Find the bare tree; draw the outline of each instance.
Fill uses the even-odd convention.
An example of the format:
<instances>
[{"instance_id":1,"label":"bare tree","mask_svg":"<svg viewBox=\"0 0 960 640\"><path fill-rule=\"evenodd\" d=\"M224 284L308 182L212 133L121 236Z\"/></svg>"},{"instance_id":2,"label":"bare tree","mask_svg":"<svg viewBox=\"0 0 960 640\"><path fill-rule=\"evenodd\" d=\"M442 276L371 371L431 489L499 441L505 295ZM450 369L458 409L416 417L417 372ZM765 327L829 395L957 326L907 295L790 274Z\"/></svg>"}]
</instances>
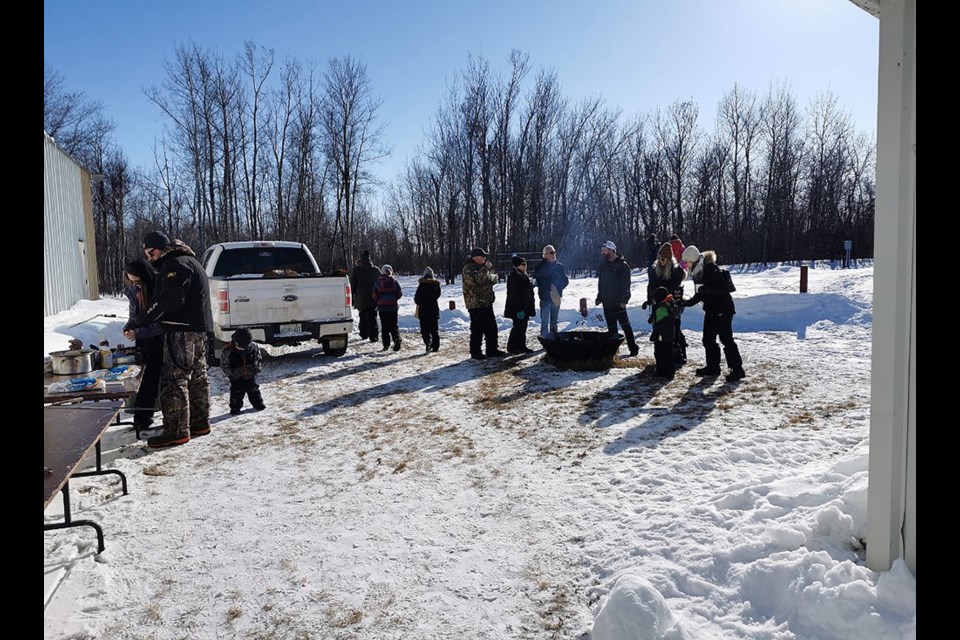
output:
<instances>
[{"instance_id":1,"label":"bare tree","mask_svg":"<svg viewBox=\"0 0 960 640\"><path fill-rule=\"evenodd\" d=\"M244 200L248 228L253 238L262 238L265 232L262 207L263 195L266 181L261 175L267 168L262 166L266 160L263 149L265 136L261 131L270 127L270 112L263 110L267 92L265 88L274 64L274 53L272 49L258 48L252 41L244 44L244 51L238 62L249 85L250 91L247 99L241 102L242 116L239 121L243 151L243 164Z\"/></svg>"},{"instance_id":2,"label":"bare tree","mask_svg":"<svg viewBox=\"0 0 960 640\"><path fill-rule=\"evenodd\" d=\"M162 85L145 90L146 97L160 108L167 119L168 135L167 140L190 172L189 183L193 189L187 206L192 219L187 223L197 231L200 247L205 245L203 230L205 225L213 220L213 181L214 155L212 143L210 59L193 43L175 49L174 60L165 62L166 76Z\"/></svg>"},{"instance_id":3,"label":"bare tree","mask_svg":"<svg viewBox=\"0 0 960 640\"><path fill-rule=\"evenodd\" d=\"M721 226L720 215L729 214L732 219L728 222L732 228L735 250L739 250L738 242L741 237L743 228L756 225L754 205L752 162L763 115L758 105L756 95L735 84L733 89L723 96L719 105L718 130L722 143L728 148L729 160L726 179L731 185L733 200L728 207L726 202L722 202L722 210L717 211L718 218L712 222L718 230Z\"/></svg>"},{"instance_id":4,"label":"bare tree","mask_svg":"<svg viewBox=\"0 0 960 640\"><path fill-rule=\"evenodd\" d=\"M43 97L44 117L44 131L54 138L60 148L87 166L94 161L98 146L114 131L115 125L104 117L102 103L87 99L83 93L67 91L63 76L53 68L44 64L44 93Z\"/></svg>"},{"instance_id":5,"label":"bare tree","mask_svg":"<svg viewBox=\"0 0 960 640\"><path fill-rule=\"evenodd\" d=\"M761 137L764 146L765 164L763 168L763 208L760 224L761 245L758 257L765 263L773 256L783 259L796 259L796 253L787 243L796 237L801 223L797 200L803 153L803 141L800 129L801 121L795 100L785 85L769 90L764 104Z\"/></svg>"},{"instance_id":6,"label":"bare tree","mask_svg":"<svg viewBox=\"0 0 960 640\"><path fill-rule=\"evenodd\" d=\"M684 231L684 189L701 137L697 122L699 109L694 101L677 101L673 102L662 117L659 112L655 124L655 131L664 152L671 197L670 202L672 218L672 231L682 235Z\"/></svg>"},{"instance_id":7,"label":"bare tree","mask_svg":"<svg viewBox=\"0 0 960 640\"><path fill-rule=\"evenodd\" d=\"M349 56L330 60L324 79L323 121L326 155L334 170L331 175L336 199L336 221L331 246L337 246L346 265L354 263L351 248L354 243L354 220L360 190L371 180L365 169L369 163L382 157L387 151L381 146L382 128L376 120L382 101L374 97L365 66Z\"/></svg>"}]
</instances>

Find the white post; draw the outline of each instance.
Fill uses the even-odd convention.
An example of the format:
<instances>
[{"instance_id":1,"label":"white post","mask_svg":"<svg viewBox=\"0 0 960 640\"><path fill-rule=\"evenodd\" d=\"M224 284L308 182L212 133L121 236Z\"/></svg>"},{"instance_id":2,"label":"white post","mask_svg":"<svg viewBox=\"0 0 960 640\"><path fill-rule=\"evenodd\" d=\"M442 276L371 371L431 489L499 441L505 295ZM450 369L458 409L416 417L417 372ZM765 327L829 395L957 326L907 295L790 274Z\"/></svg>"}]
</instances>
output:
<instances>
[{"instance_id":1,"label":"white post","mask_svg":"<svg viewBox=\"0 0 960 640\"><path fill-rule=\"evenodd\" d=\"M915 500L915 337L915 257L916 73L916 0L880 0L877 150L877 191L874 241L874 297L867 549L867 565L874 570L888 570L895 559L905 555L915 575L916 510Z\"/></svg>"}]
</instances>

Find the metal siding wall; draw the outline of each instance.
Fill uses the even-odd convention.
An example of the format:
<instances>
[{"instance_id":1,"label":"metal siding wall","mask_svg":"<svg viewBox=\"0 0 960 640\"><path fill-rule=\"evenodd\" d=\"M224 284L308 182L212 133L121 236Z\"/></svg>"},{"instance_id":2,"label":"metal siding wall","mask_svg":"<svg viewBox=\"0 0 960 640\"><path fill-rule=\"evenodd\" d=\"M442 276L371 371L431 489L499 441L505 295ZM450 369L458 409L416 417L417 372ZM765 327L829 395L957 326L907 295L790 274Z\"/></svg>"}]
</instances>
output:
<instances>
[{"instance_id":1,"label":"metal siding wall","mask_svg":"<svg viewBox=\"0 0 960 640\"><path fill-rule=\"evenodd\" d=\"M78 300L91 298L91 284L88 279L88 260L81 250L79 241L83 240L88 249L87 254L94 250L94 238L88 235L83 206L85 189L89 189L89 176L72 158L57 147L53 139L44 133L44 317L71 308ZM93 291L98 285L94 281Z\"/></svg>"}]
</instances>

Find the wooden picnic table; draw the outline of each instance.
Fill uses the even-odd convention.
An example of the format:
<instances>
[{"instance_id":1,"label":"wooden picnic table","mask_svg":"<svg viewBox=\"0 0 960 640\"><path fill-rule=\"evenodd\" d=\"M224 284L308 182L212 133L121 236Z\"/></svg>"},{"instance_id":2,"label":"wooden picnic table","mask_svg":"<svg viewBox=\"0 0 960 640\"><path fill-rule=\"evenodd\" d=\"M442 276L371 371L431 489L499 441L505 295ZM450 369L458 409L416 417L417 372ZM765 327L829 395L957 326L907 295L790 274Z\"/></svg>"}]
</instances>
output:
<instances>
[{"instance_id":1,"label":"wooden picnic table","mask_svg":"<svg viewBox=\"0 0 960 640\"><path fill-rule=\"evenodd\" d=\"M126 476L118 470L101 468L101 437L118 414L123 404L121 399L103 402L44 406L44 511L59 492L63 495L63 522L44 524L44 531L81 526L90 526L96 531L98 542L98 553L102 553L105 547L102 527L90 520L72 520L70 508L69 485L70 478L114 474L121 478L123 495L128 495ZM78 467L91 451L95 450L96 466L94 471L77 472Z\"/></svg>"}]
</instances>

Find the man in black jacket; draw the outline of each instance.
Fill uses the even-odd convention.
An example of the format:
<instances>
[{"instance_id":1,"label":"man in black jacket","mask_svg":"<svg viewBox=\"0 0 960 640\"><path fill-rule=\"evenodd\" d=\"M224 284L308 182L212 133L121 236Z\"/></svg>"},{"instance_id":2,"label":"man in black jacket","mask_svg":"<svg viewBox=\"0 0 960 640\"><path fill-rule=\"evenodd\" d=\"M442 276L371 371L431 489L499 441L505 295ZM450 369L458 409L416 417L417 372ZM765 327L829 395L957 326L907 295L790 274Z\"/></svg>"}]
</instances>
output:
<instances>
[{"instance_id":1,"label":"man in black jacket","mask_svg":"<svg viewBox=\"0 0 960 640\"><path fill-rule=\"evenodd\" d=\"M144 251L158 271L155 293L146 310L137 319L137 324L143 326L156 322L164 329L164 347L160 386L160 395L164 426L163 434L148 439L148 447L163 447L184 444L194 437L210 433L209 413L210 407L210 387L207 370L208 333L213 331L208 278L201 264L196 260L194 252L180 240L172 241L163 232L148 233L143 242Z\"/></svg>"},{"instance_id":2,"label":"man in black jacket","mask_svg":"<svg viewBox=\"0 0 960 640\"><path fill-rule=\"evenodd\" d=\"M618 321L623 331L631 356L636 356L639 352L627 311L627 305L631 296L631 279L630 268L622 256L617 253L616 245L611 241L606 241L601 248L602 259L599 267L598 294L595 304L603 306L603 313L607 323L609 333L616 334Z\"/></svg>"},{"instance_id":3,"label":"man in black jacket","mask_svg":"<svg viewBox=\"0 0 960 640\"><path fill-rule=\"evenodd\" d=\"M369 251L364 250L350 274L353 306L359 313L359 320L358 325L360 338L375 342L379 341L379 330L377 318L377 304L372 295L374 287L381 274L379 268L373 265Z\"/></svg>"}]
</instances>

